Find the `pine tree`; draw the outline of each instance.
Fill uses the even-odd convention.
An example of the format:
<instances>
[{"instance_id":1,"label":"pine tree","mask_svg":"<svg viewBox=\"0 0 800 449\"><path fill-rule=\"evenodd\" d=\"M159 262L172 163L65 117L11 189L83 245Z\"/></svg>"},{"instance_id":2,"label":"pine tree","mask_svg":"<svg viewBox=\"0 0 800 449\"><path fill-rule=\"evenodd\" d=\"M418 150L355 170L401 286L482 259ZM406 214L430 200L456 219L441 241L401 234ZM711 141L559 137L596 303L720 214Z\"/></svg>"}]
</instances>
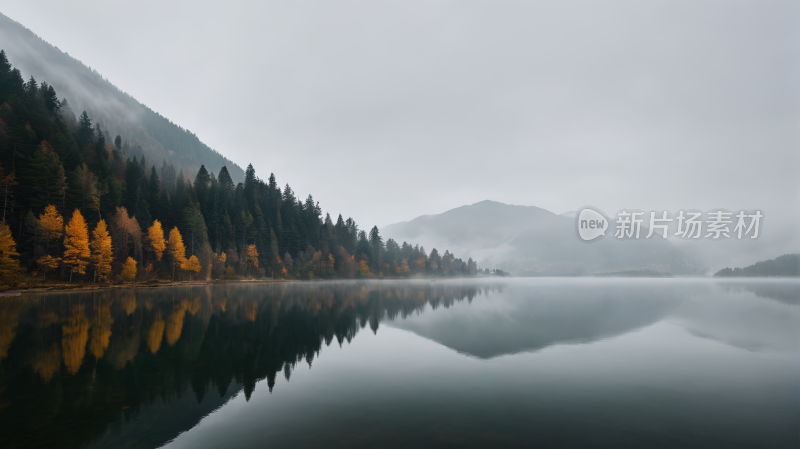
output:
<instances>
[{"instance_id":1,"label":"pine tree","mask_svg":"<svg viewBox=\"0 0 800 449\"><path fill-rule=\"evenodd\" d=\"M270 260L274 259L275 257L279 257L279 253L278 240L276 236L274 231L270 227L270 252L269 256Z\"/></svg>"},{"instance_id":2,"label":"pine tree","mask_svg":"<svg viewBox=\"0 0 800 449\"><path fill-rule=\"evenodd\" d=\"M372 250L370 258L371 258L372 265L375 271L379 271L382 264L383 243L377 226L374 226L370 232L369 237L369 242Z\"/></svg>"},{"instance_id":3,"label":"pine tree","mask_svg":"<svg viewBox=\"0 0 800 449\"><path fill-rule=\"evenodd\" d=\"M190 253L195 255L195 248L201 248L208 240L207 228L201 210L195 205L194 205L184 209L183 217L184 229L189 229L190 247Z\"/></svg>"},{"instance_id":4,"label":"pine tree","mask_svg":"<svg viewBox=\"0 0 800 449\"><path fill-rule=\"evenodd\" d=\"M159 195L161 190L160 181L155 166L152 166L149 180L147 188L147 201L150 206L150 215L157 217L161 215L161 207Z\"/></svg>"},{"instance_id":5,"label":"pine tree","mask_svg":"<svg viewBox=\"0 0 800 449\"><path fill-rule=\"evenodd\" d=\"M41 210L48 204L57 204L62 202L65 187L65 179L58 155L52 151L52 147L45 140L34 152L26 168L22 173L22 181L30 190L30 204L34 209Z\"/></svg>"},{"instance_id":6,"label":"pine tree","mask_svg":"<svg viewBox=\"0 0 800 449\"><path fill-rule=\"evenodd\" d=\"M177 227L174 227L169 234L169 239L167 243L167 250L171 260L171 265L173 269L173 279L174 281L175 270L180 268L185 264L186 258L186 249L181 235Z\"/></svg>"},{"instance_id":7,"label":"pine tree","mask_svg":"<svg viewBox=\"0 0 800 449\"><path fill-rule=\"evenodd\" d=\"M34 77L31 75L28 82L25 85L25 89L28 94L32 96L35 96L38 91L38 85Z\"/></svg>"},{"instance_id":8,"label":"pine tree","mask_svg":"<svg viewBox=\"0 0 800 449\"><path fill-rule=\"evenodd\" d=\"M87 225L80 211L76 209L69 223L66 227L64 244L65 248L64 255L64 264L70 268L70 282L72 277L72 273L84 274L91 255L89 244L88 230Z\"/></svg>"},{"instance_id":9,"label":"pine tree","mask_svg":"<svg viewBox=\"0 0 800 449\"><path fill-rule=\"evenodd\" d=\"M221 188L228 194L232 193L235 187L231 177L228 170L226 166L223 166L219 172L218 178L218 182Z\"/></svg>"},{"instance_id":10,"label":"pine tree","mask_svg":"<svg viewBox=\"0 0 800 449\"><path fill-rule=\"evenodd\" d=\"M148 229L148 233L147 240L149 248L155 253L157 261L161 261L164 252L166 248L166 244L164 239L164 235L161 223L157 220L154 220L152 225Z\"/></svg>"},{"instance_id":11,"label":"pine tree","mask_svg":"<svg viewBox=\"0 0 800 449\"><path fill-rule=\"evenodd\" d=\"M16 250L16 244L13 239L10 228L4 222L0 222L0 279L4 285L16 285L20 268L18 259L19 255Z\"/></svg>"},{"instance_id":12,"label":"pine tree","mask_svg":"<svg viewBox=\"0 0 800 449\"><path fill-rule=\"evenodd\" d=\"M106 221L101 219L93 232L93 238L90 245L92 258L92 262L95 267L95 277L106 278L111 272L111 263L113 259L113 255L112 240L107 230Z\"/></svg>"},{"instance_id":13,"label":"pine tree","mask_svg":"<svg viewBox=\"0 0 800 449\"><path fill-rule=\"evenodd\" d=\"M94 127L92 125L91 120L85 110L83 112L79 118L78 122L77 139L77 143L81 151L90 143L95 139L94 131Z\"/></svg>"},{"instance_id":14,"label":"pine tree","mask_svg":"<svg viewBox=\"0 0 800 449\"><path fill-rule=\"evenodd\" d=\"M18 184L15 172L11 171L8 175L5 175L0 165L0 189L2 189L2 196L3 206L2 215L0 215L0 221L5 221L6 213L7 209L13 208L15 194L11 189Z\"/></svg>"},{"instance_id":15,"label":"pine tree","mask_svg":"<svg viewBox=\"0 0 800 449\"><path fill-rule=\"evenodd\" d=\"M0 102L5 102L6 97L10 94L11 90L11 77L12 67L5 54L4 50L0 50Z\"/></svg>"},{"instance_id":16,"label":"pine tree","mask_svg":"<svg viewBox=\"0 0 800 449\"><path fill-rule=\"evenodd\" d=\"M53 87L46 84L48 83L42 83L42 92L45 105L47 109L51 114L56 115L59 111L61 107L61 104L58 99L55 91Z\"/></svg>"},{"instance_id":17,"label":"pine tree","mask_svg":"<svg viewBox=\"0 0 800 449\"><path fill-rule=\"evenodd\" d=\"M211 181L211 177L206 169L204 165L201 165L194 182L194 186L195 194L197 199L201 204L205 204L207 200L208 188Z\"/></svg>"},{"instance_id":18,"label":"pine tree","mask_svg":"<svg viewBox=\"0 0 800 449\"><path fill-rule=\"evenodd\" d=\"M245 196L245 200L249 209L252 210L254 206L254 200L255 202L254 194L257 180L255 175L255 171L252 165L253 164L249 164L245 172L244 191Z\"/></svg>"}]
</instances>

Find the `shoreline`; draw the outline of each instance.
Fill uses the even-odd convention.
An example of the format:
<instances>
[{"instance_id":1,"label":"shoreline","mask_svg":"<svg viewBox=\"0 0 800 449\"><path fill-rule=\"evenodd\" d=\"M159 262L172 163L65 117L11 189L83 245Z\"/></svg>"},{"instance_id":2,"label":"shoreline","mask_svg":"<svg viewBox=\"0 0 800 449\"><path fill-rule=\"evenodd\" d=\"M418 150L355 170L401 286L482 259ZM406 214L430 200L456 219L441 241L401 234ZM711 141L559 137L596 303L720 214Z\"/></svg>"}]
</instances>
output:
<instances>
[{"instance_id":1,"label":"shoreline","mask_svg":"<svg viewBox=\"0 0 800 449\"><path fill-rule=\"evenodd\" d=\"M61 283L48 285L34 284L30 286L13 288L2 290L5 286L0 286L0 298L19 296L24 293L59 293L103 290L128 289L145 289L169 287L232 284L266 284L296 282L314 282L360 280L435 280L456 279L458 278L440 278L414 277L415 278L327 279L234 279L199 281L150 281L137 283L115 284L77 284ZM633 279L701 279L722 281L729 280L753 280L800 279L794 276L718 277L711 276L689 277L656 277L634 276L553 276L558 278ZM550 276L511 276L503 278L541 278ZM461 279L472 279L476 277L467 277Z\"/></svg>"},{"instance_id":2,"label":"shoreline","mask_svg":"<svg viewBox=\"0 0 800 449\"><path fill-rule=\"evenodd\" d=\"M112 284L75 284L63 283L47 285L34 284L30 286L13 288L2 290L4 286L0 286L0 298L18 296L24 293L57 293L122 289L129 289L133 288L140 289L185 286L217 285L226 284L266 284L296 282L319 282L365 280L415 280L426 279L430 280L445 279L458 279L456 278L416 277L412 278L394 278L344 279L222 279L202 281L149 281L138 283ZM461 279L467 279L473 277L465 277Z\"/></svg>"},{"instance_id":3,"label":"shoreline","mask_svg":"<svg viewBox=\"0 0 800 449\"><path fill-rule=\"evenodd\" d=\"M291 280L279 279L275 280L267 279L236 279L234 280L185 281L153 281L137 283L117 284L70 284L34 285L27 287L8 288L8 290L0 291L0 297L18 296L23 293L53 293L103 290L124 289L137 288L135 289L183 286L194 286L220 284L241 283L254 283L252 284L269 283L296 282L298 280Z\"/></svg>"}]
</instances>

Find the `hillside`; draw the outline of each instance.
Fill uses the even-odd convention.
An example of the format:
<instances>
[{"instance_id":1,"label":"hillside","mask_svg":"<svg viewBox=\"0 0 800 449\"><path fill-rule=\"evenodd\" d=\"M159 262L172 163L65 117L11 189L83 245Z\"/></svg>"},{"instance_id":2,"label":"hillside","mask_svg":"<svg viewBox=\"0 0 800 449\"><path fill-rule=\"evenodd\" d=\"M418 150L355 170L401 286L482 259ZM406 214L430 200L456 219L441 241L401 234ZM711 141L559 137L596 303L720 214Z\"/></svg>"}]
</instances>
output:
<instances>
[{"instance_id":1,"label":"hillside","mask_svg":"<svg viewBox=\"0 0 800 449\"><path fill-rule=\"evenodd\" d=\"M725 268L715 273L714 277L768 277L772 276L787 277L791 277L800 276L800 254L786 254L773 259L758 262L744 268Z\"/></svg>"},{"instance_id":2,"label":"hillside","mask_svg":"<svg viewBox=\"0 0 800 449\"><path fill-rule=\"evenodd\" d=\"M196 172L176 173L173 165L164 165L160 172L152 156L132 154L119 135L110 143L111 136L85 111L78 116L47 79L25 78L0 47L0 255L0 289L22 285L28 288L61 281L98 282L145 280L203 279L270 278L360 278L453 277L478 275L474 261L461 259L446 250L422 252L420 247L383 239L377 227L361 229L352 218L333 220L312 197L298 198L288 183L281 189L274 174L259 179L252 165L248 165L243 182L236 184L225 165L216 173L201 165Z\"/></svg>"},{"instance_id":3,"label":"hillside","mask_svg":"<svg viewBox=\"0 0 800 449\"><path fill-rule=\"evenodd\" d=\"M389 225L383 228L384 234L398 241L411 240L418 242L426 247L446 247L478 262L482 267L495 267L520 275L584 275L604 271L614 271L628 269L645 269L676 274L695 274L701 269L673 245L660 239L620 241L609 237L593 244L578 242L573 229L573 218L555 214L537 207L508 205L488 200L447 211L441 214L422 216L409 221Z\"/></svg>"},{"instance_id":4,"label":"hillside","mask_svg":"<svg viewBox=\"0 0 800 449\"><path fill-rule=\"evenodd\" d=\"M7 56L21 72L24 80L32 76L39 81L45 81L54 87L61 99L66 99L76 116L85 110L111 139L118 135L128 142L130 157L143 157L160 167L164 160L175 167L176 173L182 171L187 175L194 175L203 164L210 172L218 173L222 166L226 166L234 182L244 181L244 170L203 143L194 133L180 127L117 88L95 71L48 43L20 24L0 13L0 41Z\"/></svg>"}]
</instances>

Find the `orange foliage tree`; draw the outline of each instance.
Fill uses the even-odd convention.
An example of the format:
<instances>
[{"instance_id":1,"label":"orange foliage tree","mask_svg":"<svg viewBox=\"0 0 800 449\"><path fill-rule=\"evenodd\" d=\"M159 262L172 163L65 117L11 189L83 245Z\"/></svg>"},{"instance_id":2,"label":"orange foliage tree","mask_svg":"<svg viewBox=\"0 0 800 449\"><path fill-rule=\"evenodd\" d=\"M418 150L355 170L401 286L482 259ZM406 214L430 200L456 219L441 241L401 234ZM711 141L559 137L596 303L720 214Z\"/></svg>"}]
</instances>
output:
<instances>
[{"instance_id":1,"label":"orange foliage tree","mask_svg":"<svg viewBox=\"0 0 800 449\"><path fill-rule=\"evenodd\" d=\"M252 244L247 247L246 258L246 263L248 275L249 275L249 271L250 265L258 269L258 254L257 249L255 244Z\"/></svg>"},{"instance_id":2,"label":"orange foliage tree","mask_svg":"<svg viewBox=\"0 0 800 449\"><path fill-rule=\"evenodd\" d=\"M194 254L190 258L186 259L181 268L186 271L190 272L190 280L191 278L191 273L198 274L201 269L201 265L199 260Z\"/></svg>"},{"instance_id":3,"label":"orange foliage tree","mask_svg":"<svg viewBox=\"0 0 800 449\"><path fill-rule=\"evenodd\" d=\"M95 267L95 277L100 276L101 280L105 278L111 273L111 263L113 259L113 255L112 240L107 230L106 221L101 219L98 224L93 233L93 239L90 245L92 262Z\"/></svg>"},{"instance_id":4,"label":"orange foliage tree","mask_svg":"<svg viewBox=\"0 0 800 449\"><path fill-rule=\"evenodd\" d=\"M132 281L136 278L137 272L136 261L129 256L123 266L122 273L121 273L124 280L128 281Z\"/></svg>"},{"instance_id":5,"label":"orange foliage tree","mask_svg":"<svg viewBox=\"0 0 800 449\"><path fill-rule=\"evenodd\" d=\"M12 237L10 229L4 222L0 222L0 280L7 285L16 285L20 268L18 259L19 255L16 250L16 244Z\"/></svg>"},{"instance_id":6,"label":"orange foliage tree","mask_svg":"<svg viewBox=\"0 0 800 449\"><path fill-rule=\"evenodd\" d=\"M70 275L70 282L72 278L72 273L84 274L91 255L89 244L88 230L87 225L80 211L76 208L69 223L66 227L66 233L64 243L65 248L64 255L64 264L71 268Z\"/></svg>"},{"instance_id":7,"label":"orange foliage tree","mask_svg":"<svg viewBox=\"0 0 800 449\"><path fill-rule=\"evenodd\" d=\"M44 274L44 279L46 282L46 275L47 271L51 271L57 269L61 261L61 258L55 257L48 254L44 256L37 259L37 264L42 270Z\"/></svg>"},{"instance_id":8,"label":"orange foliage tree","mask_svg":"<svg viewBox=\"0 0 800 449\"><path fill-rule=\"evenodd\" d=\"M148 228L147 237L148 246L155 254L157 261L161 261L164 252L166 248L163 229L161 224L158 220L154 220L153 224Z\"/></svg>"},{"instance_id":9,"label":"orange foliage tree","mask_svg":"<svg viewBox=\"0 0 800 449\"><path fill-rule=\"evenodd\" d=\"M45 209L44 213L40 215L38 222L40 228L46 241L47 252L49 252L51 242L60 238L63 233L63 217L58 212L54 205L48 205Z\"/></svg>"},{"instance_id":10,"label":"orange foliage tree","mask_svg":"<svg viewBox=\"0 0 800 449\"><path fill-rule=\"evenodd\" d=\"M174 227L169 234L169 239L167 243L167 251L170 257L173 270L173 281L174 279L175 270L182 268L186 261L186 249L181 235L177 227Z\"/></svg>"}]
</instances>

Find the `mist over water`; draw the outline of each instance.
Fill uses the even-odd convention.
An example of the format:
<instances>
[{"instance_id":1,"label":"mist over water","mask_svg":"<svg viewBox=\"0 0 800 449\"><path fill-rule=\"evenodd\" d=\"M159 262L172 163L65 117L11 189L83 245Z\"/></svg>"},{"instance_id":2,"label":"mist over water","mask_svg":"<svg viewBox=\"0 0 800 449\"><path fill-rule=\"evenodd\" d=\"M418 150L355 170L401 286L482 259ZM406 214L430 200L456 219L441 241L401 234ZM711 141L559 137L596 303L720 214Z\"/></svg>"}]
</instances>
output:
<instances>
[{"instance_id":1,"label":"mist over water","mask_svg":"<svg viewBox=\"0 0 800 449\"><path fill-rule=\"evenodd\" d=\"M571 279L545 278L488 280L332 282L232 285L60 294L29 294L0 301L3 333L0 337L0 405L4 447L45 447L57 442L66 447L230 447L274 445L281 447L468 446L520 446L539 444L573 447L794 447L797 440L800 334L800 284L791 280Z\"/></svg>"}]
</instances>

